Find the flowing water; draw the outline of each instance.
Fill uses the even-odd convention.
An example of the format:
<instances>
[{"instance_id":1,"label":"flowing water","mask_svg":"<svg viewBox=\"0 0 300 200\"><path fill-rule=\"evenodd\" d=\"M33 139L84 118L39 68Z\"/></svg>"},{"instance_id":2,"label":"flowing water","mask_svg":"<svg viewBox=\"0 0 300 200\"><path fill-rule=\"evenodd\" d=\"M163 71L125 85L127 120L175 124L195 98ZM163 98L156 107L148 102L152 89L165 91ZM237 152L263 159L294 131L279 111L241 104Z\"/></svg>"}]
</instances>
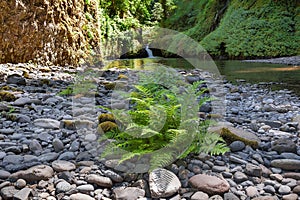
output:
<instances>
[{"instance_id":1,"label":"flowing water","mask_svg":"<svg viewBox=\"0 0 300 200\"><path fill-rule=\"evenodd\" d=\"M300 96L300 66L285 65L279 64L259 63L255 63L236 61L216 61L215 64L216 64L221 75L224 75L227 80L234 83L239 82L241 79L249 83L258 83L263 84L268 83L267 86L275 90L286 89L291 90ZM129 68L138 70L143 69L146 64L158 63L172 67L176 68L187 69L191 69L195 67L184 59L176 58L167 58L169 59L161 58L147 58L145 59L138 59L116 60L109 64L107 68L115 67L118 68Z\"/></svg>"}]
</instances>

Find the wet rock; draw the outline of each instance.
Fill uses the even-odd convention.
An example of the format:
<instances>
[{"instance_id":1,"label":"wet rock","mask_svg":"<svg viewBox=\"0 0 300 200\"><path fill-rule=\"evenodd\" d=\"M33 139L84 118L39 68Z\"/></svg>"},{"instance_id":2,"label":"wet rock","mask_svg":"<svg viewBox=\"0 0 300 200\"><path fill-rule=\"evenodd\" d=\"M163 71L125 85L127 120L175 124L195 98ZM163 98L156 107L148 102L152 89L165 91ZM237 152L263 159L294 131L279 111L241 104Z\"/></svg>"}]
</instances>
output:
<instances>
[{"instance_id":1,"label":"wet rock","mask_svg":"<svg viewBox=\"0 0 300 200\"><path fill-rule=\"evenodd\" d=\"M218 178L218 177L206 175L204 174L198 174L200 175L196 175L189 179L189 183L192 187L204 192L210 195L221 194L222 194L226 192L230 189L230 186L226 180Z\"/></svg>"},{"instance_id":2,"label":"wet rock","mask_svg":"<svg viewBox=\"0 0 300 200\"><path fill-rule=\"evenodd\" d=\"M116 199L129 200L135 200L137 199L145 196L145 191L141 189L134 187L128 187L124 188L117 188L113 190L114 194Z\"/></svg>"},{"instance_id":3,"label":"wet rock","mask_svg":"<svg viewBox=\"0 0 300 200\"><path fill-rule=\"evenodd\" d=\"M23 171L19 171L15 173L11 174L10 179L16 180L19 179L23 179L27 181L27 182L31 182L43 180L47 180L53 176L54 172L52 168L48 166L44 165L37 165L39 166L35 166Z\"/></svg>"},{"instance_id":4,"label":"wet rock","mask_svg":"<svg viewBox=\"0 0 300 200\"><path fill-rule=\"evenodd\" d=\"M176 193L179 189L181 186L181 184L179 180L176 175L172 172L165 169L159 168L154 170L149 174L149 184L151 195L152 198L156 198L169 197Z\"/></svg>"},{"instance_id":5,"label":"wet rock","mask_svg":"<svg viewBox=\"0 0 300 200\"><path fill-rule=\"evenodd\" d=\"M55 171L59 172L66 171L71 171L76 169L76 168L75 164L72 163L68 161L61 160L57 160L53 162L52 163L52 167Z\"/></svg>"}]
</instances>

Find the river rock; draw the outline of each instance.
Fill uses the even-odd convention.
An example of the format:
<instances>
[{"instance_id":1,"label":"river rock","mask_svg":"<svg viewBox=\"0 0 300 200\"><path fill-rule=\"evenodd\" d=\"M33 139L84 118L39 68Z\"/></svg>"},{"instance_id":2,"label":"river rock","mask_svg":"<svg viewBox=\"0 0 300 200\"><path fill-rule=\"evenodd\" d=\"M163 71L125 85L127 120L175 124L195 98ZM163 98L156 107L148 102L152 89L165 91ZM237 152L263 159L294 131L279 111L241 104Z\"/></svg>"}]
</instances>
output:
<instances>
[{"instance_id":1,"label":"river rock","mask_svg":"<svg viewBox=\"0 0 300 200\"><path fill-rule=\"evenodd\" d=\"M235 182L239 184L240 183L244 182L244 181L248 180L248 179L247 175L242 172L239 171L235 172L235 173L233 177Z\"/></svg>"},{"instance_id":2,"label":"river rock","mask_svg":"<svg viewBox=\"0 0 300 200\"><path fill-rule=\"evenodd\" d=\"M110 187L108 188L112 187L113 183L112 183L111 179L106 177L94 174L93 174L86 176L86 181L91 184L95 184L101 187Z\"/></svg>"},{"instance_id":3,"label":"river rock","mask_svg":"<svg viewBox=\"0 0 300 200\"><path fill-rule=\"evenodd\" d=\"M17 172L12 174L10 177L10 179L16 180L20 178L26 180L27 182L31 182L43 180L47 180L53 176L54 172L52 168L48 166L44 165L39 165L30 168L26 170L20 171Z\"/></svg>"},{"instance_id":4,"label":"river rock","mask_svg":"<svg viewBox=\"0 0 300 200\"><path fill-rule=\"evenodd\" d=\"M262 175L262 171L261 167L248 163L247 165L246 163L245 173L248 175L257 177L261 177Z\"/></svg>"},{"instance_id":5,"label":"river rock","mask_svg":"<svg viewBox=\"0 0 300 200\"><path fill-rule=\"evenodd\" d=\"M12 197L20 191L18 190L13 186L7 186L9 187L5 187L1 189L0 194L1 192L1 197L5 200L9 200L14 198Z\"/></svg>"},{"instance_id":6,"label":"river rock","mask_svg":"<svg viewBox=\"0 0 300 200\"><path fill-rule=\"evenodd\" d=\"M34 120L34 124L35 126L47 129L59 129L60 125L60 122L56 120L47 118L41 118L43 119L38 119Z\"/></svg>"},{"instance_id":7,"label":"river rock","mask_svg":"<svg viewBox=\"0 0 300 200\"><path fill-rule=\"evenodd\" d=\"M73 194L70 196L70 200L96 200L88 195L80 193L75 193L77 194Z\"/></svg>"},{"instance_id":8,"label":"river rock","mask_svg":"<svg viewBox=\"0 0 300 200\"><path fill-rule=\"evenodd\" d=\"M281 185L278 190L279 193L283 195L289 194L291 192L291 188L290 187L285 185Z\"/></svg>"},{"instance_id":9,"label":"river rock","mask_svg":"<svg viewBox=\"0 0 300 200\"><path fill-rule=\"evenodd\" d=\"M129 200L136 200L145 196L145 191L136 187L128 187L124 188L120 187L122 188L117 188L113 190L114 194L116 199Z\"/></svg>"},{"instance_id":10,"label":"river rock","mask_svg":"<svg viewBox=\"0 0 300 200\"><path fill-rule=\"evenodd\" d=\"M282 198L284 200L298 200L298 195L296 194L289 194L287 195L283 195Z\"/></svg>"},{"instance_id":11,"label":"river rock","mask_svg":"<svg viewBox=\"0 0 300 200\"><path fill-rule=\"evenodd\" d=\"M33 189L28 188L24 188L18 192L14 194L13 198L15 199L13 200L27 200L32 190Z\"/></svg>"},{"instance_id":12,"label":"river rock","mask_svg":"<svg viewBox=\"0 0 300 200\"><path fill-rule=\"evenodd\" d=\"M204 174L199 174L194 176L189 179L189 183L192 187L204 192L210 195L221 194L225 193L226 192L230 189L230 185L229 184L226 180L218 178L218 177L206 175Z\"/></svg>"},{"instance_id":13,"label":"river rock","mask_svg":"<svg viewBox=\"0 0 300 200\"><path fill-rule=\"evenodd\" d=\"M62 141L58 138L55 138L52 143L53 147L55 151L55 152L59 152L63 150L64 149L64 145Z\"/></svg>"},{"instance_id":14,"label":"river rock","mask_svg":"<svg viewBox=\"0 0 300 200\"><path fill-rule=\"evenodd\" d=\"M250 146L254 148L257 148L260 142L261 142L259 138L254 134L250 132L232 127L228 126L218 125L219 126L210 127L209 130L210 132L214 132L219 134L224 138L226 142L231 143L235 141L241 141Z\"/></svg>"},{"instance_id":15,"label":"river rock","mask_svg":"<svg viewBox=\"0 0 300 200\"><path fill-rule=\"evenodd\" d=\"M208 200L209 198L208 194L207 194L203 192L199 191L197 192L191 196L191 200Z\"/></svg>"},{"instance_id":16,"label":"river rock","mask_svg":"<svg viewBox=\"0 0 300 200\"><path fill-rule=\"evenodd\" d=\"M56 193L64 193L69 191L74 188L71 184L63 180L56 184Z\"/></svg>"},{"instance_id":17,"label":"river rock","mask_svg":"<svg viewBox=\"0 0 300 200\"><path fill-rule=\"evenodd\" d=\"M149 185L152 198L158 198L169 197L176 193L179 189L181 186L181 184L179 180L176 175L172 172L162 168L160 168L153 170L149 175Z\"/></svg>"},{"instance_id":18,"label":"river rock","mask_svg":"<svg viewBox=\"0 0 300 200\"><path fill-rule=\"evenodd\" d=\"M232 142L229 146L230 150L233 152L235 152L243 150L245 147L245 143L241 141L236 141Z\"/></svg>"},{"instance_id":19,"label":"river rock","mask_svg":"<svg viewBox=\"0 0 300 200\"><path fill-rule=\"evenodd\" d=\"M90 184L87 184L78 186L77 187L76 189L80 192L84 193L88 193L94 191L94 186Z\"/></svg>"},{"instance_id":20,"label":"river rock","mask_svg":"<svg viewBox=\"0 0 300 200\"><path fill-rule=\"evenodd\" d=\"M3 179L1 180L6 179L12 174L9 172L4 170L0 170L0 179Z\"/></svg>"},{"instance_id":21,"label":"river rock","mask_svg":"<svg viewBox=\"0 0 300 200\"><path fill-rule=\"evenodd\" d=\"M26 85L26 82L25 77L24 79L21 75L17 74L11 74L13 75L8 75L7 78L7 82L6 80L7 84L25 85Z\"/></svg>"},{"instance_id":22,"label":"river rock","mask_svg":"<svg viewBox=\"0 0 300 200\"><path fill-rule=\"evenodd\" d=\"M277 151L280 154L286 152L296 153L297 151L297 147L295 143L291 140L286 138L282 138L280 139L279 139L271 143L271 150Z\"/></svg>"},{"instance_id":23,"label":"river rock","mask_svg":"<svg viewBox=\"0 0 300 200\"><path fill-rule=\"evenodd\" d=\"M274 167L280 168L286 170L300 170L300 160L288 159L276 159L271 161L271 165Z\"/></svg>"},{"instance_id":24,"label":"river rock","mask_svg":"<svg viewBox=\"0 0 300 200\"><path fill-rule=\"evenodd\" d=\"M59 172L66 171L71 171L76 169L76 168L75 164L72 163L68 161L62 160L57 160L52 162L52 167L55 171Z\"/></svg>"}]
</instances>

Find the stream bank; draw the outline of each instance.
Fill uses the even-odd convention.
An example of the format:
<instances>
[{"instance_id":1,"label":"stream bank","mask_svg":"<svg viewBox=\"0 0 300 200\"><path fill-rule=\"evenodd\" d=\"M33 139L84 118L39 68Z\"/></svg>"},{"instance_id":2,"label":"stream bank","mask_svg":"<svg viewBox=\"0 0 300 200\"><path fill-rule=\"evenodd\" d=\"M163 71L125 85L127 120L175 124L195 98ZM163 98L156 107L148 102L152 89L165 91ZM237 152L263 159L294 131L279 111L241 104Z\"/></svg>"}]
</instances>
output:
<instances>
[{"instance_id":1,"label":"stream bank","mask_svg":"<svg viewBox=\"0 0 300 200\"><path fill-rule=\"evenodd\" d=\"M254 85L245 83L234 85L225 81L223 87L223 92L226 97L226 126L242 129L256 135L261 141L257 149L247 146L242 142L237 141L230 144L231 151L222 156L210 156L206 154L191 155L185 159L177 161L167 167L167 173L175 180L169 188L156 182L155 174L129 174L117 171L112 161L100 162L99 157L104 147L97 141L98 136L93 129L97 124L97 117L100 113L101 109L95 111L82 105L91 103L89 98L79 98L82 107L75 107L71 96L59 96L58 93L67 87L74 79L74 75L79 69L27 65L23 64L13 65L0 65L3 82L0 87L4 90L14 94L17 99L9 102L1 101L0 110L8 115L1 115L0 133L1 137L0 146L0 175L2 182L0 187L2 199L10 199L14 196L18 199L72 199L113 199L117 198L134 199L152 199L156 198L179 199L245 199L249 198L258 199L293 199L297 200L300 193L299 183L300 179L300 163L299 132L300 98L286 89L278 92L271 91L258 84ZM115 82L120 74L129 75L128 69L119 70L112 69L102 73L99 79L99 90L95 100L101 105L109 103L110 95L112 90L101 85L102 81ZM207 73L195 70L191 71L181 70L186 75L191 72L193 76L210 78ZM81 116L81 129L77 129L65 122L75 120L76 116ZM154 187L164 188L160 194ZM202 115L206 115L204 108ZM208 185L201 184L206 181ZM170 191L170 187L176 189ZM209 182L213 178L214 182ZM19 74L12 76L7 75Z\"/></svg>"}]
</instances>

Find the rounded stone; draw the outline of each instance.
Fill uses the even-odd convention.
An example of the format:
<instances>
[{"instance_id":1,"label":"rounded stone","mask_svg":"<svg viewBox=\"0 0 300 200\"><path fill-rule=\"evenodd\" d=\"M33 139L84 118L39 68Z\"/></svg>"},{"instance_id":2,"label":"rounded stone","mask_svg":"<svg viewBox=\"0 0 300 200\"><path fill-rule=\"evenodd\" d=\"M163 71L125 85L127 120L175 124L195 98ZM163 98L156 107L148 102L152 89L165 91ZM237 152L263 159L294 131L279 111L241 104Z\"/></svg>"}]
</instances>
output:
<instances>
[{"instance_id":1,"label":"rounded stone","mask_svg":"<svg viewBox=\"0 0 300 200\"><path fill-rule=\"evenodd\" d=\"M291 192L291 188L290 187L285 185L281 185L278 190L279 193L283 195L289 194Z\"/></svg>"},{"instance_id":2,"label":"rounded stone","mask_svg":"<svg viewBox=\"0 0 300 200\"><path fill-rule=\"evenodd\" d=\"M71 171L76 169L76 168L75 164L72 163L68 161L61 160L57 160L53 162L52 161L52 166L54 170L58 172L67 171Z\"/></svg>"},{"instance_id":3,"label":"rounded stone","mask_svg":"<svg viewBox=\"0 0 300 200\"><path fill-rule=\"evenodd\" d=\"M17 188L21 189L25 187L26 185L26 181L23 179L18 179L15 184Z\"/></svg>"},{"instance_id":4,"label":"rounded stone","mask_svg":"<svg viewBox=\"0 0 300 200\"><path fill-rule=\"evenodd\" d=\"M236 141L232 142L229 146L230 150L233 152L235 152L243 150L245 147L245 143L241 141Z\"/></svg>"}]
</instances>

